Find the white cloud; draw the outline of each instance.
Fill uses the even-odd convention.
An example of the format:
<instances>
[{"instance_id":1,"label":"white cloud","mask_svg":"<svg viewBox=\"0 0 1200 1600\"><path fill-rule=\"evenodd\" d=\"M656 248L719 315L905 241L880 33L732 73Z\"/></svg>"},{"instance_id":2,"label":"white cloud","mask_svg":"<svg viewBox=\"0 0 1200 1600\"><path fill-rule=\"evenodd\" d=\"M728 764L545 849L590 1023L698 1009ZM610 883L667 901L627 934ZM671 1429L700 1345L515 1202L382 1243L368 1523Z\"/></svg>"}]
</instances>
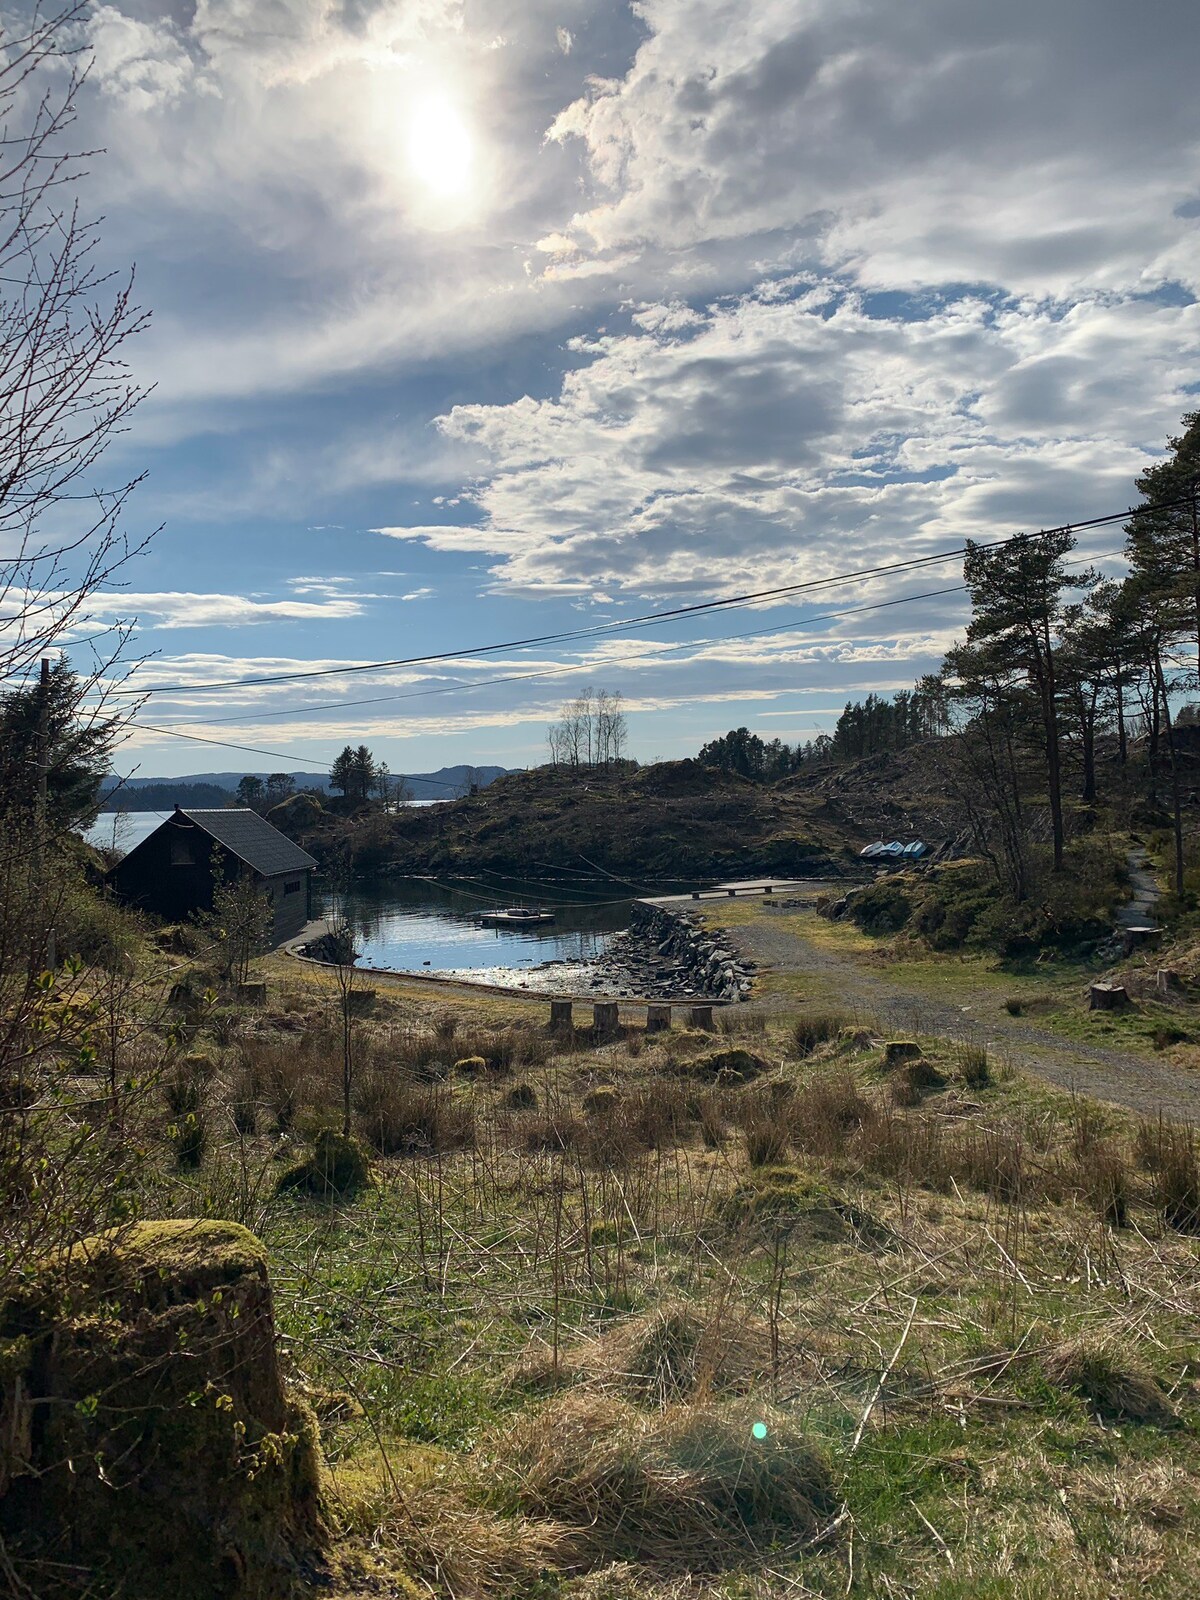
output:
<instances>
[{"instance_id":1,"label":"white cloud","mask_svg":"<svg viewBox=\"0 0 1200 1600\"><path fill-rule=\"evenodd\" d=\"M567 374L556 398L456 407L439 421L448 437L476 450L491 464L470 492L480 519L469 526L392 526L375 530L442 550L482 550L497 557L496 582L536 593L706 593L766 588L958 545L964 535L991 536L1107 512L1127 503L1131 481L1178 419L1200 350L1200 308L1094 295L1065 307L968 295L938 304L918 319L880 315L838 280L797 278L781 297L779 284L681 316L673 304L640 309L632 329L588 342L589 363Z\"/></svg>"},{"instance_id":2,"label":"white cloud","mask_svg":"<svg viewBox=\"0 0 1200 1600\"><path fill-rule=\"evenodd\" d=\"M163 592L124 593L112 596L99 593L91 604L94 612L138 618L141 624L164 630L203 626L237 627L274 621L298 621L311 622L352 618L362 614L363 608L356 599L338 598L320 602L290 600L264 600L245 596L215 593Z\"/></svg>"},{"instance_id":3,"label":"white cloud","mask_svg":"<svg viewBox=\"0 0 1200 1600\"><path fill-rule=\"evenodd\" d=\"M550 137L584 147L597 191L566 230L604 250L633 243L670 249L787 233L804 242L809 255L886 288L980 280L1043 297L1090 289L1144 289L1180 272L1197 284L1196 225L1175 212L1195 192L1200 123L1190 79L1196 16L1187 0L1169 0L1148 10L1112 0L1065 0L1050 7L1028 0L990 7L933 0L899 6L879 0L770 0L733 14L725 0L644 0L648 36L624 77L596 80L553 123Z\"/></svg>"}]
</instances>

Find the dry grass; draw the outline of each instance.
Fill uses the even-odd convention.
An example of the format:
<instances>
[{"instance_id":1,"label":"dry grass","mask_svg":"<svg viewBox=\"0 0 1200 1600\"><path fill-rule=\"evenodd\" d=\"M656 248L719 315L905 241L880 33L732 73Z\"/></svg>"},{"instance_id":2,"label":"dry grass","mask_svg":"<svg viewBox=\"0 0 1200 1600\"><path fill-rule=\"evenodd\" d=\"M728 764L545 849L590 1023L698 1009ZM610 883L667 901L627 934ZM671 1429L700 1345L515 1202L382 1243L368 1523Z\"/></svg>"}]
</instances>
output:
<instances>
[{"instance_id":1,"label":"dry grass","mask_svg":"<svg viewBox=\"0 0 1200 1600\"><path fill-rule=\"evenodd\" d=\"M853 1015L840 1011L813 1011L801 1015L793 1025L792 1036L797 1053L803 1058L810 1056L820 1045L828 1041L838 1039L844 1029L857 1029L859 1023Z\"/></svg>"},{"instance_id":2,"label":"dry grass","mask_svg":"<svg viewBox=\"0 0 1200 1600\"><path fill-rule=\"evenodd\" d=\"M475 1141L475 1119L472 1107L456 1099L449 1087L402 1078L375 1066L364 1072L355 1087L354 1106L359 1131L381 1155L414 1154L463 1148Z\"/></svg>"},{"instance_id":3,"label":"dry grass","mask_svg":"<svg viewBox=\"0 0 1200 1600\"><path fill-rule=\"evenodd\" d=\"M578 1554L589 1567L626 1559L664 1570L716 1570L741 1562L755 1546L798 1545L813 1538L837 1512L838 1498L830 1467L791 1418L740 1402L673 1407L651 1416L625 1402L572 1393L520 1418L498 1441L488 1463L495 1475L488 1491L524 1515L576 1529ZM764 1422L767 1436L758 1441L751 1432L754 1422Z\"/></svg>"},{"instance_id":4,"label":"dry grass","mask_svg":"<svg viewBox=\"0 0 1200 1600\"><path fill-rule=\"evenodd\" d=\"M1060 1343L1042 1356L1042 1367L1051 1384L1078 1394L1105 1421L1128 1421L1172 1427L1180 1420L1158 1380L1123 1349L1114 1334L1083 1335Z\"/></svg>"}]
</instances>

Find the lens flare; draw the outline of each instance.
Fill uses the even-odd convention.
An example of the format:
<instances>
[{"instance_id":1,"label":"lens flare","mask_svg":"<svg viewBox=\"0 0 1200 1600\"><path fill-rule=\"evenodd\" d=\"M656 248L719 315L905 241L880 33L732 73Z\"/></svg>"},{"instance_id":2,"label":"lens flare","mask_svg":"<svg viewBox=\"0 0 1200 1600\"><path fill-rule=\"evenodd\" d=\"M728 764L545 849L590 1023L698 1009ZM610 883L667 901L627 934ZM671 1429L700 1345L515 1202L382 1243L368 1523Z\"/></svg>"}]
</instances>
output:
<instances>
[{"instance_id":1,"label":"lens flare","mask_svg":"<svg viewBox=\"0 0 1200 1600\"><path fill-rule=\"evenodd\" d=\"M753 1423L752 1430L752 1434L755 1440L760 1442L766 1439L768 1434L768 1429L766 1424L761 1421Z\"/></svg>"}]
</instances>

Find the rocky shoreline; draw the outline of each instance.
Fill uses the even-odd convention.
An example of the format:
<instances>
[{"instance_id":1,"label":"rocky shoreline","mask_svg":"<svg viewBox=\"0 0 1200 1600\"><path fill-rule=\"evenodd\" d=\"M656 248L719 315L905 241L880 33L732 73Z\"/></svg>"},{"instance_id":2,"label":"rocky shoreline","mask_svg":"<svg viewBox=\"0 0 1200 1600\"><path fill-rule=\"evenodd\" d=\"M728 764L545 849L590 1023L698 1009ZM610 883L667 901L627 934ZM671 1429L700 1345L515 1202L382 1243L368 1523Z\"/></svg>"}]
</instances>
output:
<instances>
[{"instance_id":1,"label":"rocky shoreline","mask_svg":"<svg viewBox=\"0 0 1200 1600\"><path fill-rule=\"evenodd\" d=\"M597 993L664 1000L695 998L732 1002L749 1000L753 985L754 963L743 958L732 948L727 934L685 911L637 903L630 928L614 939L605 952L589 964L592 975L586 986Z\"/></svg>"}]
</instances>

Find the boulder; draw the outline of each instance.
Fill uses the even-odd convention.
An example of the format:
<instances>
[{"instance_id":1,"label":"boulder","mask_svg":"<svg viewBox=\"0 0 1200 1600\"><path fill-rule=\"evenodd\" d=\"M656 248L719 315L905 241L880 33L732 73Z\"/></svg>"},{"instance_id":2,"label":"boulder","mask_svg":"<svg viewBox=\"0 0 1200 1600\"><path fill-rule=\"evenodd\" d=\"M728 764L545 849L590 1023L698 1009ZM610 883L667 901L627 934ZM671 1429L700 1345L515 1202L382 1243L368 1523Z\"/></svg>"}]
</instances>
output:
<instances>
[{"instance_id":1,"label":"boulder","mask_svg":"<svg viewBox=\"0 0 1200 1600\"><path fill-rule=\"evenodd\" d=\"M27 1566L32 1586L17 1592L47 1595L46 1574L60 1574L64 1593L78 1576L91 1593L119 1593L130 1600L233 1600L283 1600L327 1542L316 1418L283 1384L277 1361L272 1299L264 1248L250 1232L231 1222L174 1220L137 1224L83 1241L59 1259L30 1270L24 1286L0 1308L0 1528L12 1573Z\"/></svg>"}]
</instances>

